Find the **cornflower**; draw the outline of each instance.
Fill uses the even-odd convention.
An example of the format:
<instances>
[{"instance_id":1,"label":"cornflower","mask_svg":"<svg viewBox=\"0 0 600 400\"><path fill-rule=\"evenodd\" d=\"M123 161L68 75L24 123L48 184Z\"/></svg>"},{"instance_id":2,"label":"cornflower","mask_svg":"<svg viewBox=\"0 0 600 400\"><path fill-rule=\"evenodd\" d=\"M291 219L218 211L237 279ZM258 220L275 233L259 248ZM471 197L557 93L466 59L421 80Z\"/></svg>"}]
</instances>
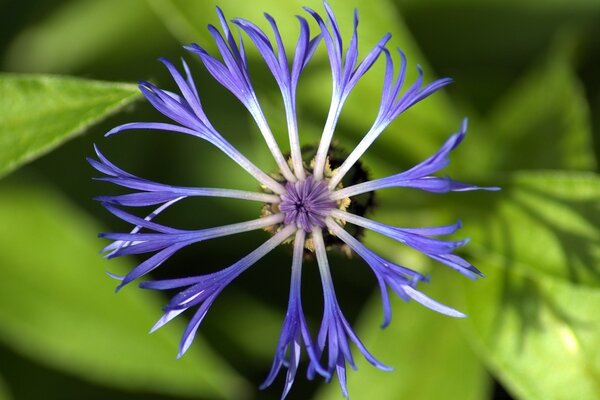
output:
<instances>
[{"instance_id":1,"label":"cornflower","mask_svg":"<svg viewBox=\"0 0 600 400\"><path fill-rule=\"evenodd\" d=\"M274 42L255 24L241 18L232 21L255 45L280 89L286 113L290 153L286 158L276 141L253 88L242 38L236 39L222 11L216 8L222 31L210 24L208 28L222 57L216 58L197 43L184 47L197 56L211 75L243 104L255 121L277 165L277 174L270 175L259 168L228 142L214 127L205 113L188 65L182 61L183 73L167 59L161 59L177 86L178 92L167 91L143 80L138 86L149 103L172 122L134 122L119 126L106 133L106 137L128 130L162 130L190 135L213 144L256 180L262 189L256 192L219 188L173 186L140 178L114 165L96 148L97 160L89 159L91 165L106 176L98 178L135 191L128 194L97 197L104 207L117 217L133 225L128 233L105 233L100 236L113 241L104 250L109 258L135 254L154 253L124 276L111 275L120 281L118 289L152 272L183 247L210 239L262 229L272 232L272 236L256 249L226 268L209 274L172 279L143 281L139 287L158 290L180 290L167 305L164 314L150 331L158 329L188 309L195 310L182 336L178 358L188 350L200 325L214 301L231 282L279 245L292 242L293 250L289 301L271 370L261 388L271 385L282 369L287 370L282 398L288 394L295 379L303 347L308 357L308 377L323 376L328 382L336 373L343 395L347 398L346 367L356 368L350 345L354 344L369 363L382 370L391 370L370 353L354 331L340 308L330 272L325 235L346 246L363 259L373 272L381 290L385 328L391 321L390 290L405 301L413 300L435 311L453 317L465 317L461 312L435 301L418 290L416 285L429 279L423 274L385 259L369 249L345 228L347 224L379 233L410 247L472 279L483 274L454 251L468 241L441 240L435 237L452 234L460 227L460 223L437 227L403 228L387 225L350 212L349 207L355 196L385 188L410 188L436 193L482 189L491 190L433 175L448 165L450 152L464 139L467 121L430 157L406 171L394 175L344 186L342 180L352 170L359 167L359 159L390 123L406 110L451 82L447 77L424 85L422 69L418 68L418 78L404 91L407 60L401 50L398 72L386 46L392 35L386 34L359 62L358 51L358 12L354 13L354 30L348 46L344 47L337 20L328 3L324 1L325 19L312 9L304 8L321 30L312 38L307 20L298 16L300 30L291 65L276 22L270 15L265 14L273 32ZM328 115L313 159L304 160L300 142L296 109L296 92L299 79L320 43L325 45L332 72L332 96ZM340 114L348 97L357 83L382 55L385 59L385 72L379 110L371 127L358 144L334 170L330 167L332 142ZM175 229L152 221L163 211L186 198L206 196L231 198L264 203L261 217L245 222L196 230ZM324 302L323 317L315 340L311 333L302 308L301 283L303 260L306 253L314 253L320 273ZM142 218L125 211L121 207L141 207L155 206L155 210Z\"/></svg>"}]
</instances>

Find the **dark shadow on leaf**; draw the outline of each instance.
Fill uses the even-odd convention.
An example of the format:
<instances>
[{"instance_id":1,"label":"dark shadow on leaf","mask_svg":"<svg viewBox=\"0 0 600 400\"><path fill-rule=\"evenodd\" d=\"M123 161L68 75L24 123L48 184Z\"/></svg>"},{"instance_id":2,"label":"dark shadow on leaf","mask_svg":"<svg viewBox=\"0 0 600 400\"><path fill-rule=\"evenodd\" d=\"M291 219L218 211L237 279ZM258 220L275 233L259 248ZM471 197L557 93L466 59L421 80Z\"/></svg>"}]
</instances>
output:
<instances>
[{"instance_id":1,"label":"dark shadow on leaf","mask_svg":"<svg viewBox=\"0 0 600 400\"><path fill-rule=\"evenodd\" d=\"M574 283L580 283L582 280L582 273L581 268L585 268L586 271L597 279L600 279L600 267L597 255L600 248L600 239L591 237L562 228L549 218L542 214L529 204L519 199L513 199L514 204L522 208L526 213L532 217L555 235L561 248L567 259L566 267L568 268L567 275L570 281ZM539 190L532 188L522 188L523 191L542 198L546 201L550 201L572 210L578 214L584 219L596 226L600 224L600 201L591 199L579 200L564 199L558 196L554 196Z\"/></svg>"},{"instance_id":2,"label":"dark shadow on leaf","mask_svg":"<svg viewBox=\"0 0 600 400\"><path fill-rule=\"evenodd\" d=\"M510 201L547 228L558 238L562 248L568 258L569 276L571 283L577 283L582 272L577 270L578 265L584 265L596 276L600 276L594 261L594 249L600 245L596 239L566 230L527 204L511 196L515 186L506 184L501 193L495 193L495 197L485 193L477 193L475 204L468 205L460 204L461 209L468 208L471 215L476 216L484 227L484 231L490 231L493 225L500 223L501 235L500 239L485 235L478 240L483 249L495 247L491 240L503 240L500 274L493 278L498 280L501 286L494 315L486 341L492 345L500 340L502 334L507 332L503 328L512 312L516 313L518 327L511 333L515 335L515 355L526 351L528 338L532 332L544 331L545 327L542 318L543 312L548 312L555 319L566 325L575 326L579 329L595 329L595 321L576 318L564 307L556 301L552 293L546 291L536 278L536 274L520 274L515 264L516 256L512 234L519 222L504 218L494 222L489 216L498 215L494 211L501 201ZM543 197L547 201L559 202L562 206L570 208L592 223L600 220L600 205L590 201L575 201L554 196L533 189L527 188L530 193Z\"/></svg>"},{"instance_id":3,"label":"dark shadow on leaf","mask_svg":"<svg viewBox=\"0 0 600 400\"><path fill-rule=\"evenodd\" d=\"M514 309L518 316L519 330L515 332L518 336L516 352L524 351L528 332L532 330L538 330L542 329L542 324L540 318L540 312L542 304L537 284L531 279L525 278L524 280L514 273L514 266L512 260L514 260L512 245L510 221L502 220L502 233L503 239L507 246L504 249L506 253L501 266L501 275L494 279L499 279L501 288L497 306L497 312L494 316L494 320L492 324L491 334L489 338L490 343L496 343L500 341L500 336L503 331L502 327L505 325L509 310Z\"/></svg>"},{"instance_id":4,"label":"dark shadow on leaf","mask_svg":"<svg viewBox=\"0 0 600 400\"><path fill-rule=\"evenodd\" d=\"M518 322L518 328L513 332L516 336L514 354L519 354L527 350L527 341L533 331L543 332L546 328L542 320L542 313L545 311L562 324L580 329L597 329L597 320L585 320L575 317L564 307L556 301L551 293L544 290L536 280L528 276L519 276L512 271L510 264L506 264L502 270L502 277L497 277L503 281L499 299L498 312L495 316L489 339L490 343L495 343L500 340L500 334L508 316L508 311L512 309L517 314Z\"/></svg>"}]
</instances>

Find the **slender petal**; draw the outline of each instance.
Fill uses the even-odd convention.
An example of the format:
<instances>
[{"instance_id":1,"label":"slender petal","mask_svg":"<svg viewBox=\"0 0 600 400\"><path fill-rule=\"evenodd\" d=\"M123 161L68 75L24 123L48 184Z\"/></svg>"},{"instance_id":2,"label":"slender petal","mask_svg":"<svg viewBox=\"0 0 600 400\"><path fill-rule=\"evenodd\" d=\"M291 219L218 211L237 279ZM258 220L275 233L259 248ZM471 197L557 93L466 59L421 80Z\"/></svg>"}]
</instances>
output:
<instances>
[{"instance_id":1,"label":"slender petal","mask_svg":"<svg viewBox=\"0 0 600 400\"><path fill-rule=\"evenodd\" d=\"M187 77L183 78L172 64L167 59L161 59L172 75L178 87L182 88L182 96L161 89L147 82L141 82L139 86L141 91L149 102L161 113L178 124L147 122L130 123L118 126L109 131L105 136L111 136L125 130L138 129L161 130L187 134L206 140L217 147L260 182L276 193L282 194L284 190L280 184L253 164L218 133L210 123L203 110L198 98L194 82L189 72L189 68L184 64Z\"/></svg>"},{"instance_id":2,"label":"slender petal","mask_svg":"<svg viewBox=\"0 0 600 400\"><path fill-rule=\"evenodd\" d=\"M409 297L410 296L414 300L431 309L440 313L453 317L461 318L465 318L466 315L450 307L444 305L432 299L420 292L416 290L410 286L403 288Z\"/></svg>"},{"instance_id":3,"label":"slender petal","mask_svg":"<svg viewBox=\"0 0 600 400\"><path fill-rule=\"evenodd\" d=\"M287 57L281 36L275 20L269 15L264 14L272 28L275 37L277 50L277 55L273 46L267 36L261 29L251 22L243 19L237 19L233 22L240 27L251 39L267 64L281 91L285 107L292 161L297 179L304 179L305 175L300 148L296 115L296 90L299 77L302 71L312 56L320 39L320 35L310 40L309 26L304 18L298 17L300 24L300 34L297 44L292 69L290 70Z\"/></svg>"},{"instance_id":4,"label":"slender petal","mask_svg":"<svg viewBox=\"0 0 600 400\"><path fill-rule=\"evenodd\" d=\"M265 381L260 388L264 389L272 384L282 367L287 368L285 383L282 399L286 397L294 381L300 359L300 351L303 343L311 362L317 372L328 379L329 375L321 365L313 344L303 312L300 295L302 260L304 249L305 232L300 228L296 233L292 266L292 274L288 307L271 369Z\"/></svg>"},{"instance_id":5,"label":"slender petal","mask_svg":"<svg viewBox=\"0 0 600 400\"><path fill-rule=\"evenodd\" d=\"M124 220L149 229L157 228L159 233L104 233L99 236L121 242L131 242L130 246L122 247L110 253L111 258L129 254L137 254L158 251L158 253L143 262L126 275L117 289L146 274L158 267L170 256L185 246L202 241L258 229L277 224L283 220L283 214L277 214L242 223L227 225L219 227L192 231L169 229L163 229L160 225L138 218L122 211L116 212L116 208L110 206L106 207Z\"/></svg>"},{"instance_id":6,"label":"slender petal","mask_svg":"<svg viewBox=\"0 0 600 400\"><path fill-rule=\"evenodd\" d=\"M336 200L345 198L380 189L394 187L409 187L435 193L446 193L452 191L463 191L482 190L495 191L500 189L497 187L480 187L452 180L446 177L435 177L430 175L446 167L450 163L449 153L461 143L466 134L467 124L466 118L462 124L459 132L452 135L436 153L407 171L387 177L369 181L347 187L334 192L331 197ZM329 184L330 189L333 188L332 183L337 182L344 176L340 166Z\"/></svg>"},{"instance_id":7,"label":"slender petal","mask_svg":"<svg viewBox=\"0 0 600 400\"><path fill-rule=\"evenodd\" d=\"M456 249L463 246L468 242L467 240L455 241L445 241L428 237L415 230L400 228L384 224L340 210L333 210L330 215L338 219L343 220L362 227L369 229L412 247L424 253L434 253L445 254L450 253ZM460 223L453 226L458 230ZM424 231L422 227L420 231Z\"/></svg>"},{"instance_id":8,"label":"slender petal","mask_svg":"<svg viewBox=\"0 0 600 400\"><path fill-rule=\"evenodd\" d=\"M330 180L330 188L335 188L344 176L390 123L404 111L453 81L448 78L439 79L421 88L423 78L421 68L418 66L419 77L411 87L402 95L399 95L404 82L406 66L406 58L400 49L398 49L402 60L399 74L395 83L390 82L393 75L393 64L390 53L387 49L383 49L386 59L386 79L384 79L384 88L379 113L370 129L336 172L335 176Z\"/></svg>"},{"instance_id":9,"label":"slender petal","mask_svg":"<svg viewBox=\"0 0 600 400\"><path fill-rule=\"evenodd\" d=\"M197 277L163 281L150 281L141 283L139 287L158 290L164 290L189 286L185 290L176 295L166 308L163 316L152 329L153 332L189 308L198 306L198 309L190 321L181 340L178 358L182 356L189 348L201 323L213 302L225 287L242 273L293 234L296 228L288 225L256 249L229 267L216 273Z\"/></svg>"},{"instance_id":10,"label":"slender petal","mask_svg":"<svg viewBox=\"0 0 600 400\"><path fill-rule=\"evenodd\" d=\"M141 242L129 241L117 241L119 240L113 242L102 250L102 253L108 253L104 256L111 259L116 252L124 248L135 244L139 244ZM179 197L163 204L157 208L149 214L143 219L145 222L149 222L162 212L177 202L183 199L183 197ZM139 232L143 227L142 225L137 225L129 232L132 234ZM112 277L122 281L124 278L124 276L119 276L111 273L107 273Z\"/></svg>"},{"instance_id":11,"label":"slender petal","mask_svg":"<svg viewBox=\"0 0 600 400\"><path fill-rule=\"evenodd\" d=\"M336 371L344 397L348 398L348 393L346 385L346 363L350 364L351 368L356 369L349 345L349 340L354 343L369 363L384 371L391 371L391 368L383 364L373 357L352 329L339 307L332 282L323 236L320 228L314 228L312 234L323 288L324 300L324 313L317 341L317 353L320 357L327 347L327 372L332 375ZM309 371L309 378L314 378L315 366L312 362Z\"/></svg>"},{"instance_id":12,"label":"slender petal","mask_svg":"<svg viewBox=\"0 0 600 400\"><path fill-rule=\"evenodd\" d=\"M291 171L272 133L261 108L252 84L241 38L239 47L232 34L223 12L217 6L217 12L220 20L223 34L215 26L209 25L209 30L217 46L223 62L209 55L207 51L197 44L184 47L189 51L197 55L213 77L233 94L247 109L255 120L281 172L287 180L295 181L296 177Z\"/></svg>"},{"instance_id":13,"label":"slender petal","mask_svg":"<svg viewBox=\"0 0 600 400\"><path fill-rule=\"evenodd\" d=\"M117 205L130 206L144 206L164 203L180 197L222 197L273 203L279 203L280 197L275 195L237 190L214 188L207 188L172 186L147 180L133 175L117 167L106 159L96 147L96 149L100 162L89 158L88 160L92 166L100 172L105 173L108 177L97 179L108 181L124 187L143 191L143 192L114 196L97 196L96 200Z\"/></svg>"},{"instance_id":14,"label":"slender petal","mask_svg":"<svg viewBox=\"0 0 600 400\"><path fill-rule=\"evenodd\" d=\"M387 327L391 321L391 306L388 294L388 287L390 287L399 297L405 301L412 299L439 313L454 317L466 317L463 313L429 298L415 289L415 286L421 281L427 282L428 280L424 275L386 260L374 253L356 239L331 219L326 220L329 229L361 257L371 268L376 276L381 291L384 314L383 328Z\"/></svg>"},{"instance_id":15,"label":"slender petal","mask_svg":"<svg viewBox=\"0 0 600 400\"><path fill-rule=\"evenodd\" d=\"M336 18L328 3L324 0L324 6L328 17L329 27L317 12L307 7L304 8L315 20L320 27L329 57L331 67L333 88L331 106L321 138L315 159L314 175L317 180L323 179L324 168L330 145L341 110L348 96L358 81L371 67L375 62L391 37L389 33L384 36L358 65L358 14L355 9L353 35L349 46L346 52L345 58L343 58L343 42Z\"/></svg>"},{"instance_id":16,"label":"slender petal","mask_svg":"<svg viewBox=\"0 0 600 400\"><path fill-rule=\"evenodd\" d=\"M369 219L338 210L335 210L330 213L334 217L374 231L387 236L411 247L437 261L449 266L464 275L472 279L476 278L483 275L478 269L460 257L450 253L457 248L466 244L469 240L455 241L443 241L426 237L413 230L408 230L387 225L373 221Z\"/></svg>"}]
</instances>

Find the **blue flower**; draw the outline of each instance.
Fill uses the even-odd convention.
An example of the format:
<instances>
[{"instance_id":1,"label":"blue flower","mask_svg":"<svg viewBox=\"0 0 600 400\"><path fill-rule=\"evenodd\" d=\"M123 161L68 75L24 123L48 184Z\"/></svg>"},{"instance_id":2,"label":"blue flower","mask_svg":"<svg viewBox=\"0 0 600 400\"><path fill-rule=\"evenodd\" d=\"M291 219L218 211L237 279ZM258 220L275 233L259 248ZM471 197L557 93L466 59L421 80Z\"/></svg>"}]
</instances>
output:
<instances>
[{"instance_id":1,"label":"blue flower","mask_svg":"<svg viewBox=\"0 0 600 400\"><path fill-rule=\"evenodd\" d=\"M269 386L283 368L287 370L282 398L287 395L294 381L303 347L308 356L308 378L319 374L329 381L336 373L344 396L348 397L346 386L346 365L356 368L350 345L354 344L370 363L382 370L390 369L372 356L350 326L339 305L330 273L324 232L359 255L372 270L380 287L384 313L384 327L391 322L390 290L405 301L414 300L435 311L454 317L465 317L461 313L428 297L417 289L418 283L429 281L423 274L387 260L371 251L344 227L348 224L379 233L410 247L472 279L483 274L453 251L468 241L441 240L435 237L454 233L461 224L423 228L399 228L374 221L348 211L354 196L384 188L405 187L436 193L497 188L483 188L433 175L449 164L449 154L464 138L467 127L465 119L458 133L451 136L434 155L408 170L391 176L343 186L342 180L387 126L404 111L451 82L446 78L424 85L422 70L414 83L405 89L406 58L400 50L400 66L397 72L386 44L391 39L388 33L359 62L358 55L358 13L354 14L354 31L348 47L344 48L337 21L329 5L324 1L326 19L311 9L305 9L318 25L320 32L312 38L307 20L299 16L300 32L291 65L275 20L266 14L275 39L274 44L263 31L249 20L237 19L232 21L255 45L279 86L285 107L289 137L290 161L282 152L272 133L253 88L242 39L235 38L221 10L217 8L222 30L209 26L221 57L215 57L196 44L184 47L199 58L210 74L245 106L255 121L278 167L277 175L267 174L232 146L213 126L205 113L188 65L183 60L183 74L167 59L159 60L166 66L178 89L177 93L161 89L148 82L140 82L140 89L149 103L172 122L138 122L121 125L108 132L107 137L126 130L163 130L195 136L217 147L257 181L263 190L255 192L217 188L171 186L137 177L114 165L96 148L97 159L88 159L92 166L104 175L100 179L133 190L130 194L98 197L107 210L133 226L130 232L100 234L112 242L104 250L109 258L133 254L154 253L124 276L111 275L121 281L117 289L150 273L180 249L192 244L214 238L263 229L274 234L256 249L227 268L210 274L175 279L141 282L140 287L158 290L179 290L166 307L164 315L151 330L157 329L188 309L195 310L181 340L179 357L186 352L210 307L226 286L277 246L292 241L293 249L289 302L271 370L262 387ZM333 88L330 110L313 160L303 160L296 116L296 91L299 78L320 43L324 43L331 67ZM386 67L379 111L371 127L359 143L333 172L329 165L331 143L341 111L351 90L383 53ZM262 215L254 220L217 227L194 230L175 229L152 221L156 216L176 203L193 196L224 197L264 203ZM324 304L323 318L315 340L305 319L301 298L302 261L307 250L315 253L322 281ZM121 207L157 206L153 212L143 218L127 212Z\"/></svg>"}]
</instances>

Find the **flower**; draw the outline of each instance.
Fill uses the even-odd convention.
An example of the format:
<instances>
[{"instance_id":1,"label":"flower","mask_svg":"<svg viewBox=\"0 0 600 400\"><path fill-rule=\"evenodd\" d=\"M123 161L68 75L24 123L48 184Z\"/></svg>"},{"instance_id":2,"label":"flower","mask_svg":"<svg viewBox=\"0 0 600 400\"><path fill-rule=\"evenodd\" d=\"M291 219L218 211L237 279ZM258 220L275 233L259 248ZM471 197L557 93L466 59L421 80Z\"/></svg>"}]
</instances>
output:
<instances>
[{"instance_id":1,"label":"flower","mask_svg":"<svg viewBox=\"0 0 600 400\"><path fill-rule=\"evenodd\" d=\"M380 233L408 246L470 278L483 275L475 267L453 252L468 241L441 240L435 237L454 233L461 224L424 228L401 228L387 225L350 212L348 206L355 196L384 188L405 187L436 193L482 189L491 190L433 175L449 163L449 154L464 138L468 126L465 119L458 133L451 136L434 155L408 170L395 175L344 186L342 180L374 141L397 116L452 81L446 78L424 85L421 68L417 80L403 92L407 61L400 50L401 63L396 76L394 62L386 46L391 37L387 33L359 62L358 55L358 13L354 14L354 30L348 48L344 49L336 18L328 3L324 2L326 21L314 10L304 8L318 25L320 32L312 38L307 20L299 16L300 32L291 65L275 20L267 14L275 39L274 44L262 30L250 21L238 19L232 21L255 45L279 86L286 112L290 150L289 163L274 138L252 85L242 38L236 40L222 11L217 8L222 30L208 26L220 54L220 60L195 43L185 48L198 57L210 74L245 106L255 121L278 167L277 175L270 175L260 169L228 142L213 126L205 113L188 65L183 60L183 74L169 60L161 59L179 89L176 94L144 81L138 86L146 99L171 122L138 122L121 125L108 132L107 136L134 129L171 131L195 136L216 146L256 180L264 190L255 192L217 188L173 186L144 179L131 174L113 164L96 148L97 159L89 159L90 165L106 176L98 178L135 191L128 194L97 197L107 210L134 227L128 233L105 233L100 236L112 241L104 250L109 258L133 254L154 253L124 276L111 275L121 281L117 289L150 273L183 247L209 239L262 229L271 231L273 235L255 250L225 269L209 274L173 279L141 282L141 288L160 290L180 290L165 308L165 313L152 329L156 330L189 308L195 310L181 340L179 358L189 348L200 325L212 304L227 285L276 247L292 240L293 248L289 302L271 370L262 387L270 386L282 368L287 370L282 398L287 395L294 381L303 347L309 358L308 377L322 376L329 381L336 372L344 396L348 397L346 386L346 366L356 367L350 347L351 341L370 363L382 370L390 369L371 355L349 324L339 305L329 268L325 235L332 237L359 255L373 271L380 287L384 313L384 327L391 323L390 289L405 301L414 300L435 311L454 317L465 317L459 311L439 303L419 291L416 285L429 280L425 275L385 259L370 250L344 228L348 224ZM300 76L321 42L325 44L332 72L332 101L314 160L303 160L296 116L296 90ZM386 67L379 111L369 131L336 169L331 170L329 164L331 143L341 111L351 90L383 53ZM264 203L262 216L250 221L196 230L175 229L152 221L156 216L179 201L194 196L226 197ZM303 258L307 251L314 252L321 276L324 300L323 318L315 341L305 320L300 293ZM127 212L121 207L158 206L153 212L143 218Z\"/></svg>"}]
</instances>

